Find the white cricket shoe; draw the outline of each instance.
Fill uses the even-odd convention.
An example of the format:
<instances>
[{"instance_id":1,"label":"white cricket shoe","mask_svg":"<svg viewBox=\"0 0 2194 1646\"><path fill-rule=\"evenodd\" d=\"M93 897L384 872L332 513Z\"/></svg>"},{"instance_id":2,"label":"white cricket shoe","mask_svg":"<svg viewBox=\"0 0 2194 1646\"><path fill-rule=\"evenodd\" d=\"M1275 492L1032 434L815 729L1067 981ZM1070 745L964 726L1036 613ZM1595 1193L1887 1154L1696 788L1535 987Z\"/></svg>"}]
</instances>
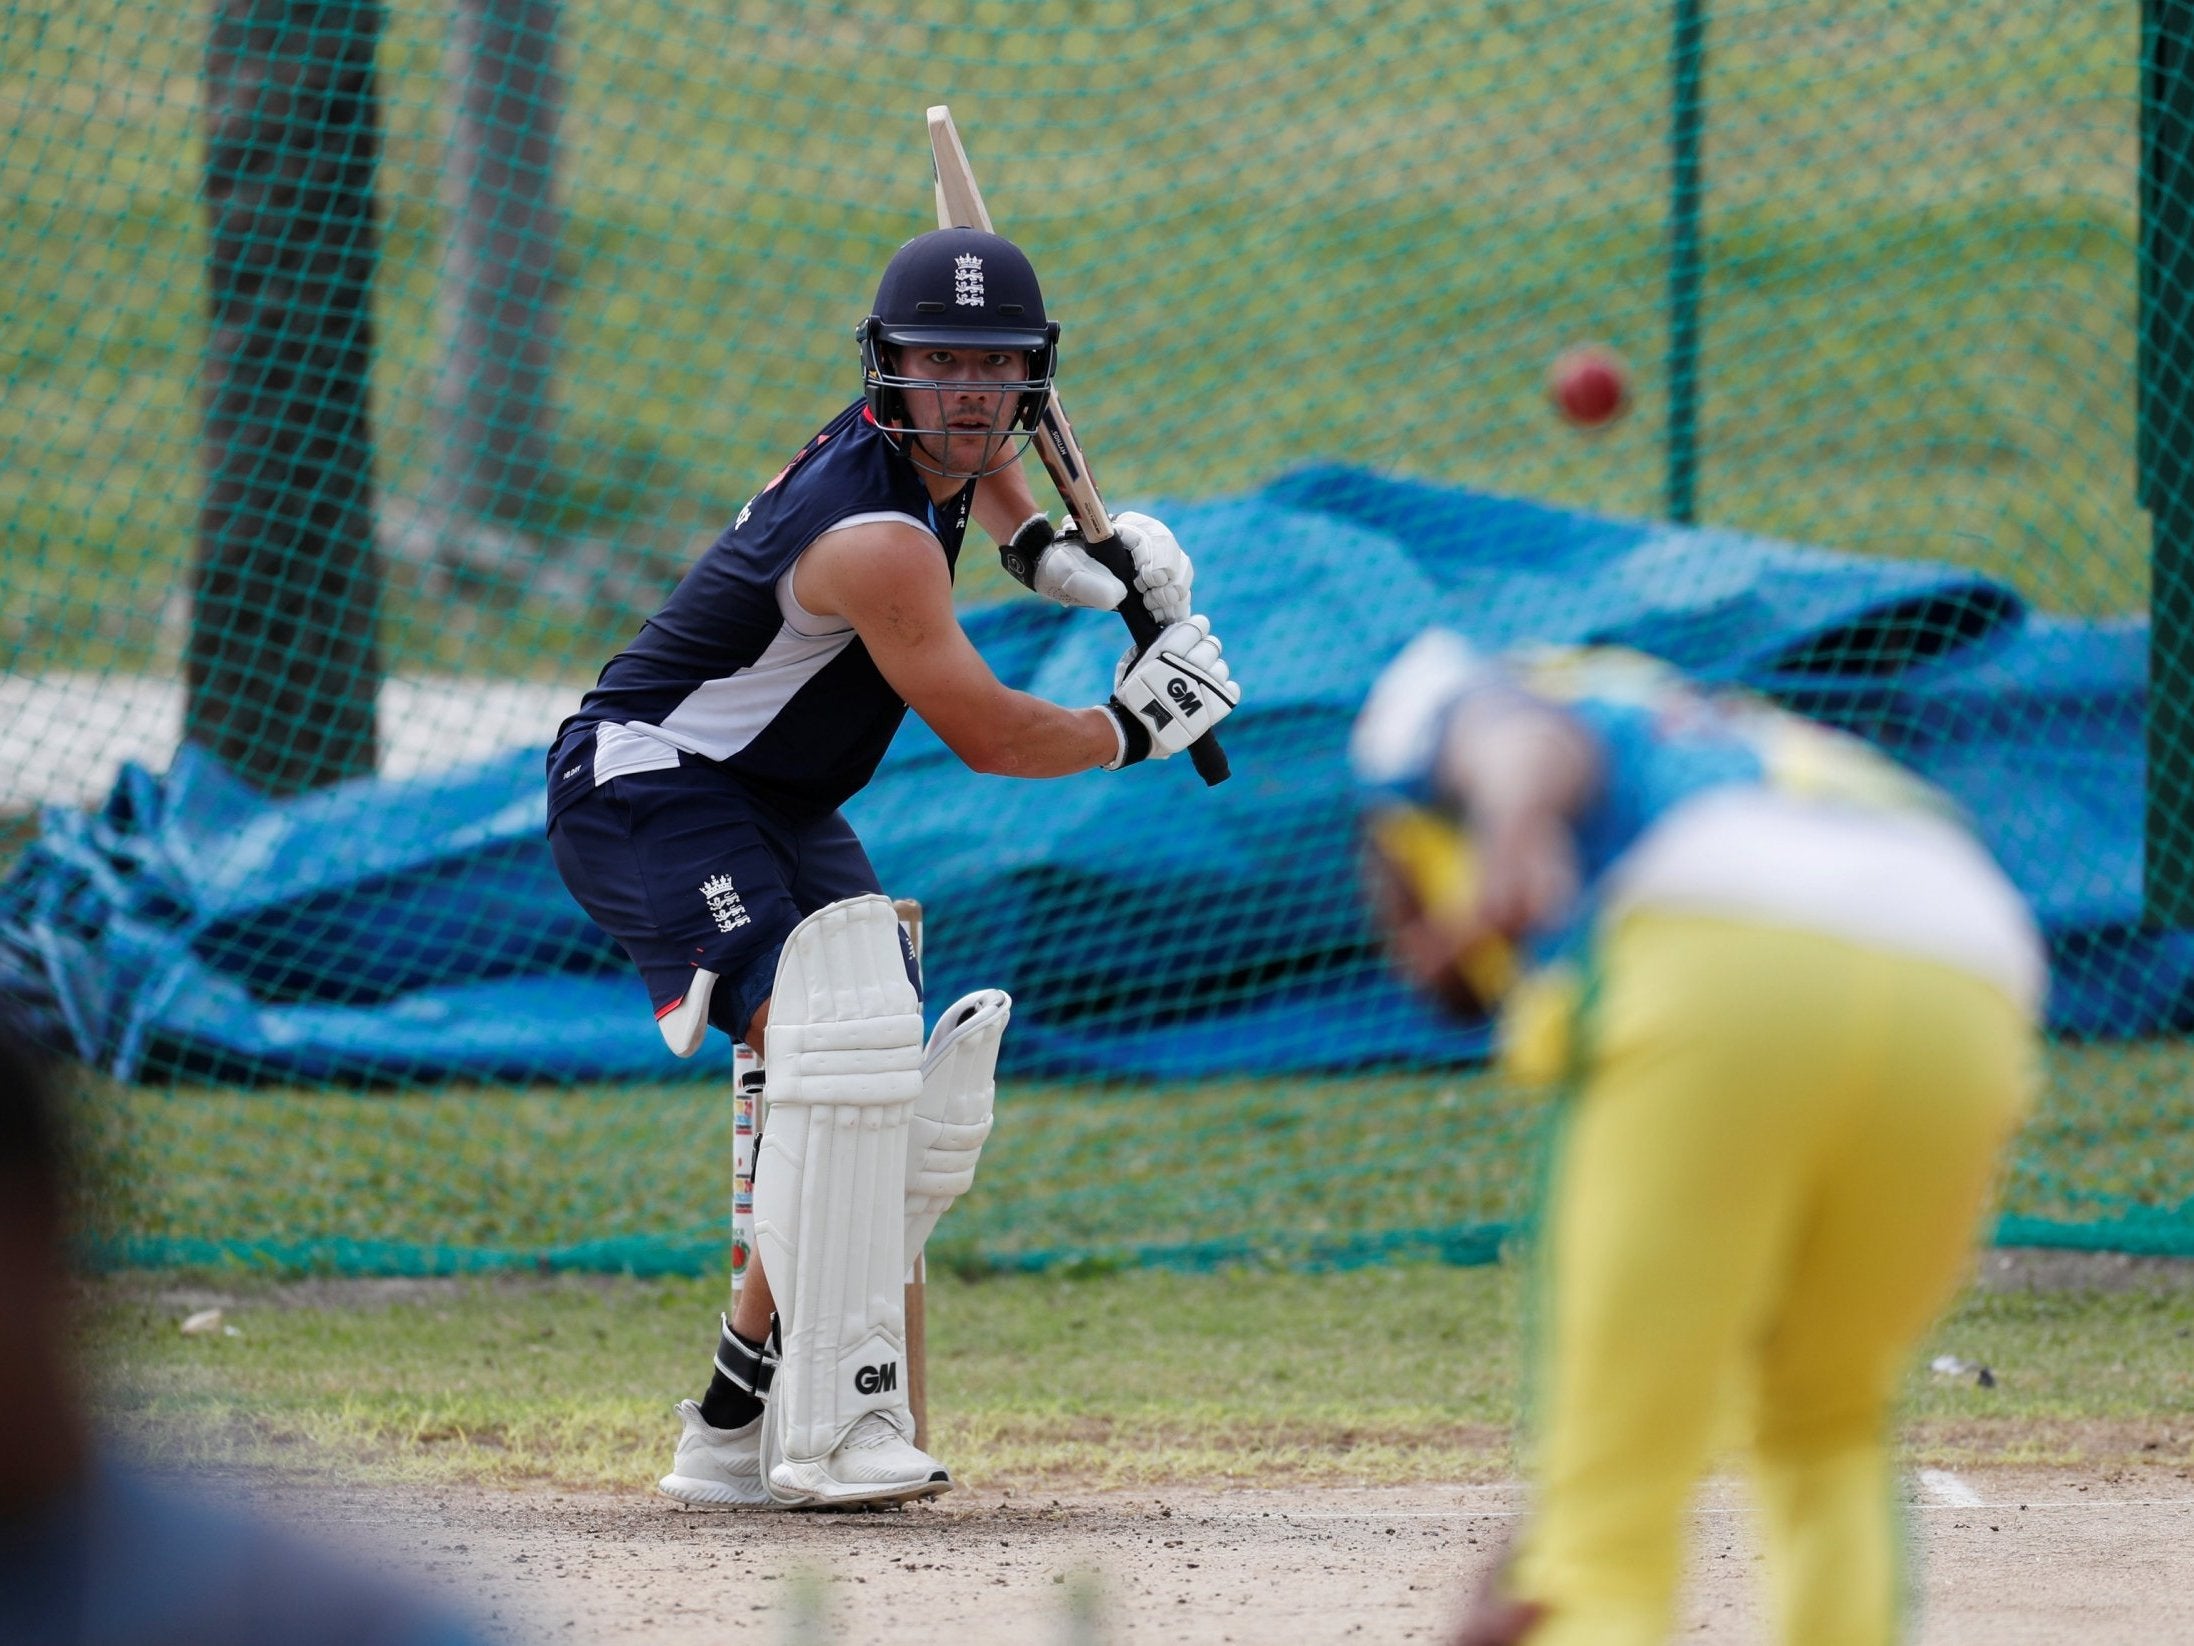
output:
<instances>
[{"instance_id":1,"label":"white cricket shoe","mask_svg":"<svg viewBox=\"0 0 2194 1646\"><path fill-rule=\"evenodd\" d=\"M949 1474L942 1464L907 1441L885 1415L871 1411L857 1420L842 1443L822 1461L805 1463L773 1461L767 1476L770 1495L784 1507L831 1508L900 1503L939 1495L952 1489Z\"/></svg>"},{"instance_id":2,"label":"white cricket shoe","mask_svg":"<svg viewBox=\"0 0 2194 1646\"><path fill-rule=\"evenodd\" d=\"M688 1398L675 1408L683 1424L671 1472L659 1481L660 1492L692 1507L776 1507L775 1502L763 1482L761 1463L762 1416L734 1429L715 1429L704 1420L698 1403Z\"/></svg>"}]
</instances>

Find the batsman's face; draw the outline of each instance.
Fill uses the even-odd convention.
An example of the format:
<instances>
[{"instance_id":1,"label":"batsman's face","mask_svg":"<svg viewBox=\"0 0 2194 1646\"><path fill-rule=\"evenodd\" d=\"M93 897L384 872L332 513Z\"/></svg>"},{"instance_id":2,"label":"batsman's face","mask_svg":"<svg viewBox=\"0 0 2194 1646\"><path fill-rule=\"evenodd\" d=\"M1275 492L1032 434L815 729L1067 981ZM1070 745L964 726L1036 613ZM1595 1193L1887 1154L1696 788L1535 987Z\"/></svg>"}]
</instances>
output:
<instances>
[{"instance_id":1,"label":"batsman's face","mask_svg":"<svg viewBox=\"0 0 2194 1646\"><path fill-rule=\"evenodd\" d=\"M1030 360L1026 350L988 350L957 348L912 348L901 351L900 374L917 382L903 389L911 428L926 431L913 437L946 473L975 473L989 469L1008 436L1020 403L1020 392L997 385L1027 381Z\"/></svg>"}]
</instances>

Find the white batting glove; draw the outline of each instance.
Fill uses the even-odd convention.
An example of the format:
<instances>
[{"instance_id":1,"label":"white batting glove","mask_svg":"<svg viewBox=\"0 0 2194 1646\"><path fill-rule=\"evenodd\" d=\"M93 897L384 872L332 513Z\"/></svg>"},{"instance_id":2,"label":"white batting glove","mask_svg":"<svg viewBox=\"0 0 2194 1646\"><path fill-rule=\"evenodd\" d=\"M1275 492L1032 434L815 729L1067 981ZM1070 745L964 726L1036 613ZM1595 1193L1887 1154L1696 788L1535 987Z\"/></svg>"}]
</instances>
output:
<instances>
[{"instance_id":1,"label":"white batting glove","mask_svg":"<svg viewBox=\"0 0 2194 1646\"><path fill-rule=\"evenodd\" d=\"M1058 604L1104 610L1116 610L1128 594L1123 584L1089 553L1085 537L1070 516L1057 531L1041 513L1024 522L1000 552L1005 569L1026 586ZM1113 518L1117 538L1135 566L1134 586L1155 618L1162 624L1181 621L1189 615L1193 571L1190 561L1170 530L1155 518L1131 511Z\"/></svg>"},{"instance_id":2,"label":"white batting glove","mask_svg":"<svg viewBox=\"0 0 2194 1646\"><path fill-rule=\"evenodd\" d=\"M1167 626L1190 618L1193 565L1170 528L1156 518L1130 510L1113 517L1116 534L1128 551L1135 567L1134 585L1155 620ZM1069 516L1060 539L1063 545L1080 543L1079 529Z\"/></svg>"},{"instance_id":3,"label":"white batting glove","mask_svg":"<svg viewBox=\"0 0 2194 1646\"><path fill-rule=\"evenodd\" d=\"M1026 520L1000 550L1001 562L1010 575L1035 592L1061 605L1103 610L1116 609L1127 595L1123 583L1089 555L1079 536L1070 539L1055 529L1046 515L1039 513Z\"/></svg>"},{"instance_id":4,"label":"white batting glove","mask_svg":"<svg viewBox=\"0 0 2194 1646\"><path fill-rule=\"evenodd\" d=\"M1223 649L1205 617L1192 616L1167 628L1140 654L1131 648L1116 667L1113 698L1106 704L1120 735L1120 751L1106 769L1116 769L1149 758L1165 758L1189 746L1230 714L1242 696L1221 653Z\"/></svg>"}]
</instances>

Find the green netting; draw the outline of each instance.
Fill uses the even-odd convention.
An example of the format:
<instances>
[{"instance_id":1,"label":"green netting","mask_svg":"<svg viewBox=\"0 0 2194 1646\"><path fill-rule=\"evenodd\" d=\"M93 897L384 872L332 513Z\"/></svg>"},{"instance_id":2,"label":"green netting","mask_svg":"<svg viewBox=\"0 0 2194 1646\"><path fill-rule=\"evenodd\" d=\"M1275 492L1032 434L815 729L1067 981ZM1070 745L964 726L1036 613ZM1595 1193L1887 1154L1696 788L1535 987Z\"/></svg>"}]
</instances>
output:
<instances>
[{"instance_id":1,"label":"green netting","mask_svg":"<svg viewBox=\"0 0 2194 1646\"><path fill-rule=\"evenodd\" d=\"M1671 515L1873 556L1955 561L2070 619L2142 618L2156 587L2148 875L2154 909L2182 921L2194 902L2187 549L2194 535L2194 109L2184 0L2074 7L2031 0L1326 3L857 5L209 0L201 5L0 0L0 246L7 267L0 408L0 823L11 860L38 834L40 810L97 804L125 759L159 772L185 737L270 794L538 746L709 537L858 384L851 336L884 259L931 211L922 109L951 102L1000 225L1032 249L1067 329L1064 389L1115 502L1234 493L1316 459L1628 516ZM216 1085L90 1080L87 1112L110 1256L404 1271L540 1263L661 1269L721 1258L730 1100L723 1083ZM1153 1081L1033 1074L1008 1084L982 1193L955 1214L952 1241L993 1260L1482 1257L1522 1210L1541 1111L1482 1071L1348 1068L1346 1014L1295 1019L1333 1074ZM2059 1043L2007 1192L2004 1238L2194 1254L2194 1128L2183 1043L2163 1036ZM1548 362L1583 340L1614 345L1636 371L1631 415L1588 438L1549 411ZM1030 959L1122 911L1062 901ZM971 540L960 589L970 603L1018 592ZM2091 731L2071 715L2032 738L2074 749ZM956 942L952 907L930 908L932 947Z\"/></svg>"}]
</instances>

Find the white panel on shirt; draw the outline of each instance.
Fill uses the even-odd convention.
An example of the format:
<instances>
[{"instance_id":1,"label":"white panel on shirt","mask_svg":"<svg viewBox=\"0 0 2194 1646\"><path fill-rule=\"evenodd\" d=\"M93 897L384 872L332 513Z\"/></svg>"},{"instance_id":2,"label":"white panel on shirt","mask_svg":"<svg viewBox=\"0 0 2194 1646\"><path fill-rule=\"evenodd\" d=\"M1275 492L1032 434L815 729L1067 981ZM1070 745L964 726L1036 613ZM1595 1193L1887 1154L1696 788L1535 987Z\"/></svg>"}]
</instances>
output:
<instances>
[{"instance_id":1,"label":"white panel on shirt","mask_svg":"<svg viewBox=\"0 0 2194 1646\"><path fill-rule=\"evenodd\" d=\"M1610 916L1645 907L1768 921L1953 966L1994 982L2025 1009L2035 1009L2046 987L2046 961L2027 905L1983 848L1952 823L1923 813L1879 813L1835 806L1747 787L1708 790L1676 807L1643 835L1610 874L1603 903Z\"/></svg>"},{"instance_id":2,"label":"white panel on shirt","mask_svg":"<svg viewBox=\"0 0 2194 1646\"><path fill-rule=\"evenodd\" d=\"M733 757L759 737L796 694L856 638L852 625L806 611L792 591L798 555L777 580L775 591L783 626L757 659L730 676L709 680L693 690L658 726L643 723L605 724L597 730L595 780L598 785L619 774L675 766L679 749L718 761ZM848 515L813 540L859 525L886 521L907 524L932 537L928 523L896 510Z\"/></svg>"}]
</instances>

